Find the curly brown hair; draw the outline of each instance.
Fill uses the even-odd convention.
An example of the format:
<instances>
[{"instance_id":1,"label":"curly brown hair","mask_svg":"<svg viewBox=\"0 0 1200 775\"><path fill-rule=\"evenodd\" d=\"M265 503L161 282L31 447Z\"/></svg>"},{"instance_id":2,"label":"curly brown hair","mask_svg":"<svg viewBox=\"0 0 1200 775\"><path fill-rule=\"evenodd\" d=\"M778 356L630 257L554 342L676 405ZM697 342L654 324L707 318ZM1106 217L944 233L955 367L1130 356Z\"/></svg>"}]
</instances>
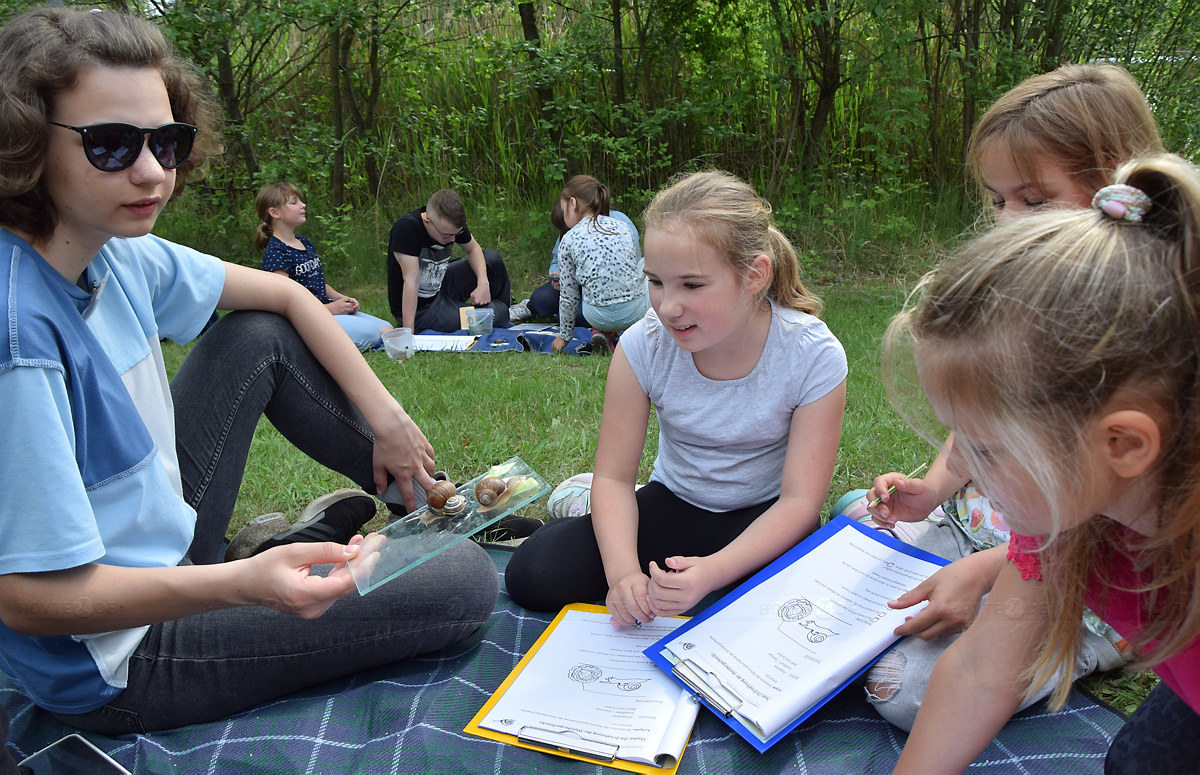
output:
<instances>
[{"instance_id":1,"label":"curly brown hair","mask_svg":"<svg viewBox=\"0 0 1200 775\"><path fill-rule=\"evenodd\" d=\"M58 223L56 208L43 183L49 127L48 120L58 94L75 83L81 71L93 67L152 68L161 73L175 120L198 126L199 130L189 161L177 169L175 196L181 192L190 173L222 150L218 134L221 112L199 74L190 64L178 57L157 27L143 19L116 12L41 7L15 17L0 30L0 222L38 238L49 238Z\"/></svg>"}]
</instances>

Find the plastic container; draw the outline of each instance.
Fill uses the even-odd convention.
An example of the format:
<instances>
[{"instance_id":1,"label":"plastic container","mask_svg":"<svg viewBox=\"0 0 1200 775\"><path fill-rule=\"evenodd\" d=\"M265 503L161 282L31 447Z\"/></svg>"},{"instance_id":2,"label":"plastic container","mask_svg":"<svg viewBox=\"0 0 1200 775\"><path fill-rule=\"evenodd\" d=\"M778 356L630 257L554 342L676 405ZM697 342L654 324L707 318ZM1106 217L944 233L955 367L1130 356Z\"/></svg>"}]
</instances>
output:
<instances>
[{"instance_id":1,"label":"plastic container","mask_svg":"<svg viewBox=\"0 0 1200 775\"><path fill-rule=\"evenodd\" d=\"M491 333L493 329L494 310L490 308L475 308L466 310L467 329L469 334L478 336Z\"/></svg>"},{"instance_id":2,"label":"plastic container","mask_svg":"<svg viewBox=\"0 0 1200 775\"><path fill-rule=\"evenodd\" d=\"M382 337L385 349L390 358L397 361L404 361L411 357L416 351L415 337L411 328L395 328L383 334Z\"/></svg>"}]
</instances>

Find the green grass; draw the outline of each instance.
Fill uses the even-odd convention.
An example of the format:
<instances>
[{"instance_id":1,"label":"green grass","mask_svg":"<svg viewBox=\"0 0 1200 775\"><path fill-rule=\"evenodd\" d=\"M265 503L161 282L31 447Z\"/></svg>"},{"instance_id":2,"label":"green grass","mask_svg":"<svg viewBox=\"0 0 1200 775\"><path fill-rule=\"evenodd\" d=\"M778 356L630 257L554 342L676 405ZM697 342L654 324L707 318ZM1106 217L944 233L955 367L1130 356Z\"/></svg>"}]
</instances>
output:
<instances>
[{"instance_id":1,"label":"green grass","mask_svg":"<svg viewBox=\"0 0 1200 775\"><path fill-rule=\"evenodd\" d=\"M594 468L595 446L602 412L608 359L511 352L489 354L424 352L400 364L380 352L365 356L377 375L423 430L436 450L438 466L459 481L472 478L490 466L517 454L551 483ZM878 336L905 297L903 287L879 280L846 287L818 289L826 301L826 318L845 346L850 364L849 395L841 447L827 506L847 490L866 486L872 476L885 470L910 469L934 452L899 421L887 401L878 378ZM346 479L323 468L297 451L265 419L258 427L230 532L257 515L278 510L295 517L309 500L329 490L351 485ZM386 317L386 304L378 290L347 289L362 300L366 311ZM640 470L641 480L648 478L657 442L657 427L653 419ZM168 367L173 369L188 349L166 343ZM532 516L544 516L544 500L525 512Z\"/></svg>"}]
</instances>

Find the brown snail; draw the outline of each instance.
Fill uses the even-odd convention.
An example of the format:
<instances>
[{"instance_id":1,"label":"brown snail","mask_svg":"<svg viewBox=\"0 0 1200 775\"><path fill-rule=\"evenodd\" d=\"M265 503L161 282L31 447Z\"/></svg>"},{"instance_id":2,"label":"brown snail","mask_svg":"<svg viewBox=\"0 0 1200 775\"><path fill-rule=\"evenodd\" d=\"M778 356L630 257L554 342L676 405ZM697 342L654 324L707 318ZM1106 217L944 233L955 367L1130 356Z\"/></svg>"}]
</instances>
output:
<instances>
[{"instance_id":1,"label":"brown snail","mask_svg":"<svg viewBox=\"0 0 1200 775\"><path fill-rule=\"evenodd\" d=\"M426 498L429 510L437 514L441 515L448 501L457 495L457 489L453 482L443 480L435 482L433 486L427 491Z\"/></svg>"},{"instance_id":2,"label":"brown snail","mask_svg":"<svg viewBox=\"0 0 1200 775\"><path fill-rule=\"evenodd\" d=\"M515 476L503 479L497 477L486 477L480 480L476 486L475 496L482 510L489 510L499 508L508 500L519 484L527 478L526 476Z\"/></svg>"},{"instance_id":3,"label":"brown snail","mask_svg":"<svg viewBox=\"0 0 1200 775\"><path fill-rule=\"evenodd\" d=\"M480 505L486 508L496 507L508 492L509 488L505 480L498 477L485 477L478 482L475 491L476 499Z\"/></svg>"}]
</instances>

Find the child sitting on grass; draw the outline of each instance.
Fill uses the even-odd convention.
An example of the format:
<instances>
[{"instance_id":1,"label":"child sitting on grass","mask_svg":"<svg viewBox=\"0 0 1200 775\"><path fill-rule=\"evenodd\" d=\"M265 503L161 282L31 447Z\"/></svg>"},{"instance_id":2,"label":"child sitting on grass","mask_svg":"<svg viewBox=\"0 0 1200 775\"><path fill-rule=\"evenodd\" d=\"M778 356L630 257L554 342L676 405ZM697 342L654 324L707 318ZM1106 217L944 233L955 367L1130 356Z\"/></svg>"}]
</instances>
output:
<instances>
[{"instance_id":1,"label":"child sitting on grass","mask_svg":"<svg viewBox=\"0 0 1200 775\"><path fill-rule=\"evenodd\" d=\"M298 188L293 183L279 182L262 188L256 198L256 210L260 220L255 236L255 246L263 255L262 270L282 274L301 284L316 296L361 351L383 348L382 334L393 329L387 322L362 311L357 300L338 292L326 283L324 270L315 248L307 238L296 234L296 230L306 222L306 206Z\"/></svg>"},{"instance_id":2,"label":"child sitting on grass","mask_svg":"<svg viewBox=\"0 0 1200 775\"><path fill-rule=\"evenodd\" d=\"M841 344L816 316L820 304L801 283L794 249L772 222L770 208L747 184L723 172L688 175L658 194L645 213L645 266L653 309L622 336L609 370L588 516L549 521L516 550L505 573L508 592L519 605L539 611L554 611L569 603L605 599L616 623L627 625L688 611L709 593L736 583L778 557L815 528L831 479L841 432L847 365ZM659 450L649 484L637 489L635 482L653 406L659 421Z\"/></svg>"}]
</instances>

